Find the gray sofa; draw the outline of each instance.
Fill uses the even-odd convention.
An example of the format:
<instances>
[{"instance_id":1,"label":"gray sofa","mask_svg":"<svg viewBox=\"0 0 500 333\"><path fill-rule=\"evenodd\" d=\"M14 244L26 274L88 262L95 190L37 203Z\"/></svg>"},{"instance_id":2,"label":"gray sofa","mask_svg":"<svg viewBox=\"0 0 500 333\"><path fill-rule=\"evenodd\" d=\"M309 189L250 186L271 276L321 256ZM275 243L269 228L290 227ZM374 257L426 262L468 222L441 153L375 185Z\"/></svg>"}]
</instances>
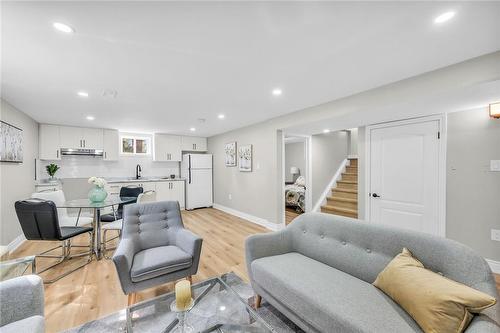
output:
<instances>
[{"instance_id":1,"label":"gray sofa","mask_svg":"<svg viewBox=\"0 0 500 333\"><path fill-rule=\"evenodd\" d=\"M44 313L44 292L42 279L36 275L27 275L0 282L0 333L41 333L45 332Z\"/></svg>"},{"instance_id":2,"label":"gray sofa","mask_svg":"<svg viewBox=\"0 0 500 333\"><path fill-rule=\"evenodd\" d=\"M492 273L484 259L465 246L453 241L421 233L375 225L348 218L319 213L307 213L297 218L282 231L251 236L246 241L246 260L249 277L254 291L299 326L306 332L422 332L414 320L401 308L382 292L371 284L387 264L406 246L428 268L452 279L489 294L499 299ZM500 332L499 317L500 308L498 304L484 311L481 315L475 317L467 329L467 333Z\"/></svg>"}]
</instances>

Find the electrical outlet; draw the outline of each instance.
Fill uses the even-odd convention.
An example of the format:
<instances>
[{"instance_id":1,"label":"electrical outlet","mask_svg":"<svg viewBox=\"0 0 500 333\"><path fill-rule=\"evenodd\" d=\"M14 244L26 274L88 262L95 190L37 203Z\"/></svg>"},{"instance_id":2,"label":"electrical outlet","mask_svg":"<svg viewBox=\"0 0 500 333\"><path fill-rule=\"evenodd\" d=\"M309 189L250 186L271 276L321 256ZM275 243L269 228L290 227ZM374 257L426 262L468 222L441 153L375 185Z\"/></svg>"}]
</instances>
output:
<instances>
[{"instance_id":1,"label":"electrical outlet","mask_svg":"<svg viewBox=\"0 0 500 333\"><path fill-rule=\"evenodd\" d=\"M495 241L500 241L500 229L491 229L491 239Z\"/></svg>"},{"instance_id":2,"label":"electrical outlet","mask_svg":"<svg viewBox=\"0 0 500 333\"><path fill-rule=\"evenodd\" d=\"M232 200L232 194L229 194L228 197L229 200Z\"/></svg>"}]
</instances>

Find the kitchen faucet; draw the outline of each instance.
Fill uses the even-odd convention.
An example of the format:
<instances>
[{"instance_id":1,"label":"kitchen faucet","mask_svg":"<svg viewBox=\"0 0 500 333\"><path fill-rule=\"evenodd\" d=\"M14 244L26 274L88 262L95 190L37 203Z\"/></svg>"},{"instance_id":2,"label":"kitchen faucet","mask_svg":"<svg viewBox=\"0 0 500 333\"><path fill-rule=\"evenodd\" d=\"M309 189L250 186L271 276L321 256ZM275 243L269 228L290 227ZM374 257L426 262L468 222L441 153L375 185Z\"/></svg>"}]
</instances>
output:
<instances>
[{"instance_id":1,"label":"kitchen faucet","mask_svg":"<svg viewBox=\"0 0 500 333\"><path fill-rule=\"evenodd\" d=\"M136 179L140 179L141 178L141 174L142 170L140 164L137 164L136 169Z\"/></svg>"}]
</instances>

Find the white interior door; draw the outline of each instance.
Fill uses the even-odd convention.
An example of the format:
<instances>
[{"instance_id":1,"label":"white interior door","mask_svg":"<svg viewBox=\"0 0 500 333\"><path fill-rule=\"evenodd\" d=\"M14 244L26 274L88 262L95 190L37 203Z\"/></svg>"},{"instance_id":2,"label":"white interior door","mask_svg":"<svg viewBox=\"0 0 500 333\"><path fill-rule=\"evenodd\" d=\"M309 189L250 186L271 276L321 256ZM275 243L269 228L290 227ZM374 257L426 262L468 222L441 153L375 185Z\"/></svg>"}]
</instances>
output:
<instances>
[{"instance_id":1,"label":"white interior door","mask_svg":"<svg viewBox=\"0 0 500 333\"><path fill-rule=\"evenodd\" d=\"M439 120L422 121L404 124L394 124L370 129L370 158L369 175L370 183L368 189L369 193L370 221L396 227L400 227L429 233L437 235L440 233L439 224L439 164L440 160L439 129Z\"/></svg>"}]
</instances>

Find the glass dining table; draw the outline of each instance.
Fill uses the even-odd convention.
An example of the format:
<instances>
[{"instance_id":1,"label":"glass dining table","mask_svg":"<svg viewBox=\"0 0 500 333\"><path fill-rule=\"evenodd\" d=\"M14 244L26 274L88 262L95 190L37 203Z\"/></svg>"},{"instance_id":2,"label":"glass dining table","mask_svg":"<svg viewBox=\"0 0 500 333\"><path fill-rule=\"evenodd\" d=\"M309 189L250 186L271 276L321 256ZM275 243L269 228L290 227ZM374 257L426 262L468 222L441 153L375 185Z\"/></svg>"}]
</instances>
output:
<instances>
[{"instance_id":1,"label":"glass dining table","mask_svg":"<svg viewBox=\"0 0 500 333\"><path fill-rule=\"evenodd\" d=\"M128 197L110 196L101 202L92 202L88 199L82 199L68 200L57 206L57 208L89 209L93 209L93 220L92 224L93 228L93 247L96 258L98 260L102 259L103 255L101 248L101 210L110 207L115 211L115 206L122 204L134 203L138 199L135 197Z\"/></svg>"}]
</instances>

